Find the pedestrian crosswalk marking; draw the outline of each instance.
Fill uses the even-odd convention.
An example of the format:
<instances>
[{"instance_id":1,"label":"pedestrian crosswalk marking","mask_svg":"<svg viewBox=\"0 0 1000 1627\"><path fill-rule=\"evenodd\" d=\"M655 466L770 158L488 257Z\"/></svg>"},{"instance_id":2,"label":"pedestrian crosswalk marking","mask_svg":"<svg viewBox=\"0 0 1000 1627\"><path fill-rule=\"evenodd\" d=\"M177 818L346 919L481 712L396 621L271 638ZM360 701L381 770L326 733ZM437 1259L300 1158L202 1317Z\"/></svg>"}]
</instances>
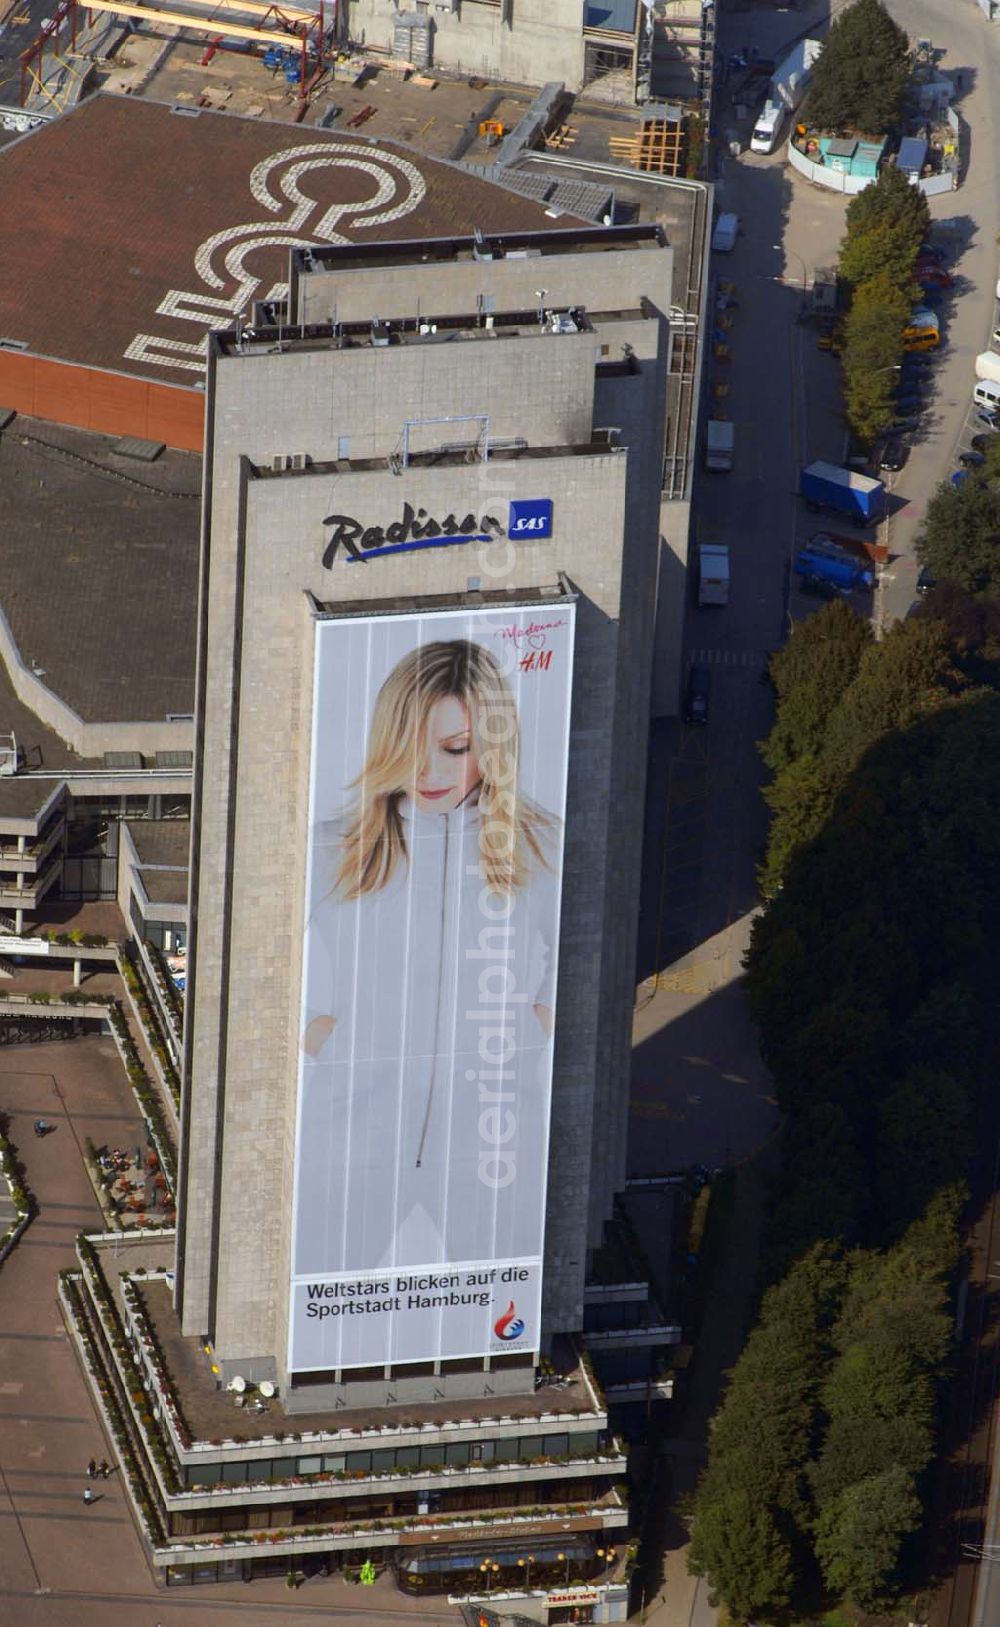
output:
<instances>
[{"instance_id":1,"label":"pedestrian crosswalk marking","mask_svg":"<svg viewBox=\"0 0 1000 1627\"><path fill-rule=\"evenodd\" d=\"M717 664L757 668L765 666L769 660L772 652L768 651L747 651L728 649L710 649L692 651L689 658L691 663L700 665Z\"/></svg>"},{"instance_id":2,"label":"pedestrian crosswalk marking","mask_svg":"<svg viewBox=\"0 0 1000 1627\"><path fill-rule=\"evenodd\" d=\"M642 1098L633 1097L630 1101L630 1110L636 1116L649 1119L667 1119L677 1122L683 1122L687 1115L663 1103Z\"/></svg>"}]
</instances>

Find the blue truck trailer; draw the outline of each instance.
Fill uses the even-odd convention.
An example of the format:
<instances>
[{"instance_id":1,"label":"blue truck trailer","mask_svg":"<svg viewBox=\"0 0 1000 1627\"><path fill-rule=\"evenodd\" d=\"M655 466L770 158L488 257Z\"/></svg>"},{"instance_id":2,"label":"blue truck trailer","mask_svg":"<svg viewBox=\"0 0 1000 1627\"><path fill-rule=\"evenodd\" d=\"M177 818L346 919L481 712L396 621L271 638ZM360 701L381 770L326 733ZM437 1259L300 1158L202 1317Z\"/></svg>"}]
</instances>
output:
<instances>
[{"instance_id":1,"label":"blue truck trailer","mask_svg":"<svg viewBox=\"0 0 1000 1627\"><path fill-rule=\"evenodd\" d=\"M817 461L803 468L800 477L800 492L810 510L816 512L825 508L849 516L857 526L863 526L878 521L883 514L885 492L883 483L878 479L860 474L856 471L821 461Z\"/></svg>"}]
</instances>

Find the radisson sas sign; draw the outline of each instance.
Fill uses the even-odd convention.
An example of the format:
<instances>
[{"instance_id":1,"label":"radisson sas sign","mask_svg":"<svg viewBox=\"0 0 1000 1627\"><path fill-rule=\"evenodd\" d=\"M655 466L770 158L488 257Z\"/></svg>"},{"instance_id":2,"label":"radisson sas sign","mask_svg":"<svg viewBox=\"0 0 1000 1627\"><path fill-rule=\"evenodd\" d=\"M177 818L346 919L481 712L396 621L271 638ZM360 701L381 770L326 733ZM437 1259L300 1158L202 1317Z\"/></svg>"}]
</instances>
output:
<instances>
[{"instance_id":1,"label":"radisson sas sign","mask_svg":"<svg viewBox=\"0 0 1000 1627\"><path fill-rule=\"evenodd\" d=\"M322 557L323 568L331 569L341 552L347 565L392 555L440 547L489 542L506 536L512 540L543 540L552 537L553 505L551 498L539 499L511 499L506 524L495 514L468 512L461 516L452 510L439 520L423 508L404 501L401 517L385 526L365 524L349 514L330 514L322 523L331 529Z\"/></svg>"}]
</instances>

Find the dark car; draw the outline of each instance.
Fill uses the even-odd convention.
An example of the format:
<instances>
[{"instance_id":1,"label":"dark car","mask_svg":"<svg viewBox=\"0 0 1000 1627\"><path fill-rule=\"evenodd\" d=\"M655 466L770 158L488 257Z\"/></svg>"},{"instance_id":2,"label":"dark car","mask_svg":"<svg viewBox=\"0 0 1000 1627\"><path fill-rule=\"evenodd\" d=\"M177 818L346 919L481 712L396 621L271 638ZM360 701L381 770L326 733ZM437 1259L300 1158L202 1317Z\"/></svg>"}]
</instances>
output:
<instances>
[{"instance_id":1,"label":"dark car","mask_svg":"<svg viewBox=\"0 0 1000 1627\"><path fill-rule=\"evenodd\" d=\"M818 577L810 575L803 575L800 579L800 590L802 594L830 601L840 596L840 589L832 583Z\"/></svg>"},{"instance_id":2,"label":"dark car","mask_svg":"<svg viewBox=\"0 0 1000 1627\"><path fill-rule=\"evenodd\" d=\"M684 709L684 719L687 724L694 726L707 724L711 683L711 671L706 665L695 664L689 669Z\"/></svg>"},{"instance_id":3,"label":"dark car","mask_svg":"<svg viewBox=\"0 0 1000 1627\"><path fill-rule=\"evenodd\" d=\"M915 269L917 280L924 285L931 285L941 289L950 289L954 282L948 272L940 265L924 260L918 260Z\"/></svg>"},{"instance_id":4,"label":"dark car","mask_svg":"<svg viewBox=\"0 0 1000 1627\"><path fill-rule=\"evenodd\" d=\"M976 452L986 452L989 448L995 444L990 433L980 433L973 435L970 444L972 450Z\"/></svg>"},{"instance_id":5,"label":"dark car","mask_svg":"<svg viewBox=\"0 0 1000 1627\"><path fill-rule=\"evenodd\" d=\"M898 439L888 440L883 448L878 459L879 468L891 472L898 472L904 467L908 454L908 447Z\"/></svg>"},{"instance_id":6,"label":"dark car","mask_svg":"<svg viewBox=\"0 0 1000 1627\"><path fill-rule=\"evenodd\" d=\"M942 289L936 284L921 283L921 306L934 308L942 303L944 297Z\"/></svg>"},{"instance_id":7,"label":"dark car","mask_svg":"<svg viewBox=\"0 0 1000 1627\"><path fill-rule=\"evenodd\" d=\"M930 591L937 585L936 580L928 567L924 566L919 573L916 585L917 592L922 595Z\"/></svg>"},{"instance_id":8,"label":"dark car","mask_svg":"<svg viewBox=\"0 0 1000 1627\"><path fill-rule=\"evenodd\" d=\"M946 263L949 257L948 251L939 245L925 240L920 247L917 258L924 259L929 259L939 264Z\"/></svg>"},{"instance_id":9,"label":"dark car","mask_svg":"<svg viewBox=\"0 0 1000 1627\"><path fill-rule=\"evenodd\" d=\"M973 416L973 422L981 428L987 431L997 432L1000 428L1000 422L998 422L996 416L985 409L978 409Z\"/></svg>"},{"instance_id":10,"label":"dark car","mask_svg":"<svg viewBox=\"0 0 1000 1627\"><path fill-rule=\"evenodd\" d=\"M985 455L981 452L976 450L970 450L959 455L958 461L961 466L968 469L974 469L982 467L986 461Z\"/></svg>"}]
</instances>

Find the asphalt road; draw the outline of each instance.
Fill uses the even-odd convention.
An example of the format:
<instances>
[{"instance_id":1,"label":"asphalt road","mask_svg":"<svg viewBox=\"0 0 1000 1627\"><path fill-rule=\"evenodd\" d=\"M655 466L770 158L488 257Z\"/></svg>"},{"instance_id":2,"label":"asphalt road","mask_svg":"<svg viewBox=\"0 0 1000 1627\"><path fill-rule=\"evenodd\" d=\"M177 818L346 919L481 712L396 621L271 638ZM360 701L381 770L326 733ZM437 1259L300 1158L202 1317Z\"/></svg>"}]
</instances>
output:
<instances>
[{"instance_id":1,"label":"asphalt road","mask_svg":"<svg viewBox=\"0 0 1000 1627\"><path fill-rule=\"evenodd\" d=\"M713 273L737 285L728 364L713 365L711 378L729 383L724 407L736 426L737 450L733 473L698 477L693 506L700 539L729 542L733 571L732 603L722 611L687 609L685 661L706 661L713 674L710 723L701 731L663 724L651 744L640 962L646 977L636 1012L630 1155L633 1171L751 1159L776 1128L777 1115L757 1052L739 981L739 966L755 903L754 868L767 830L756 743L770 727L770 694L758 681L766 655L783 641L789 621L816 608L797 593L789 568L793 548L819 526L796 497L799 466L815 458L842 461L844 438L837 364L817 349L815 334L797 322L804 284L835 263L844 227L845 200L811 187L786 168L783 152L765 157L746 152L722 159L716 208L737 211L746 229L732 255L713 255ZM994 160L1000 128L1000 24L989 26L973 0L887 0L912 39L924 36L944 50L943 69L961 73L966 168L960 190L930 201L932 217L959 221L955 292L942 311L945 344L934 365L932 397L904 470L892 478L891 564L870 610L881 627L906 617L916 601L914 539L934 488L956 468L957 452L968 444L974 356L987 347L995 316L1000 208ZM830 8L824 2L789 12L759 5L728 8L720 16L720 52L750 46L772 58L804 32L821 31ZM963 1569L960 1613L947 1614L948 1627L985 1627L1000 1620L1000 1440L996 1441L992 1500L981 1539L995 1546L996 1562ZM670 1622L708 1627L717 1614L678 1569ZM736 120L722 99L717 122L722 133Z\"/></svg>"},{"instance_id":2,"label":"asphalt road","mask_svg":"<svg viewBox=\"0 0 1000 1627\"><path fill-rule=\"evenodd\" d=\"M746 227L733 252L713 255L712 277L734 284L738 307L727 313L730 360L711 363L709 386L726 390L720 402L737 429L733 472L697 475L693 504L697 541L727 541L733 581L727 607L700 610L690 601L686 619L685 662L707 663L713 676L709 724L698 731L676 723L661 725L652 740L639 965L646 978L636 1017L633 1067L631 1169L641 1171L744 1159L772 1135L779 1121L746 1012L738 975L757 898L755 875L767 829L757 742L767 733L772 717L770 690L761 680L768 657L785 640L789 614L808 614L817 602L797 596L789 567L796 543L820 527L796 497L799 465L815 457L840 458L843 443L837 365L798 322L815 265L832 265L843 226L843 201L811 190L798 197L780 157L724 159L716 207L738 212ZM724 13L719 34L723 53L747 42L775 57L821 13L814 11ZM734 122L722 107L718 125Z\"/></svg>"},{"instance_id":3,"label":"asphalt road","mask_svg":"<svg viewBox=\"0 0 1000 1627\"><path fill-rule=\"evenodd\" d=\"M640 975L650 979L640 994L633 1073L632 1169L641 1170L747 1155L773 1132L775 1118L736 982L756 897L754 874L767 831L756 742L766 734L772 716L769 690L758 682L769 653L783 642L789 621L814 612L819 601L801 596L789 566L795 549L827 521L807 513L797 494L798 469L813 458L842 462L845 442L838 364L817 348L815 331L798 322L806 286L835 263L844 227L845 199L807 184L788 167L782 151L721 158L716 207L739 213L745 230L732 254L713 254L713 276L736 285L737 308L725 335L732 358L710 367L710 383L727 387L721 405L736 426L736 464L730 474L698 473L693 506L697 539L728 541L732 563L732 602L724 609L687 610L684 662L703 661L712 669L711 722L700 731L674 723L658 725L651 748L640 943ZM956 468L957 453L967 443L974 356L987 346L994 321L1000 207L993 160L1000 123L1000 26L989 27L972 0L888 0L913 39L926 35L942 51L941 68L960 73L967 167L961 189L930 201L933 218L959 221L955 292L941 312L945 344L934 365L932 394L904 470L892 478L891 563L875 599L854 602L883 626L907 615L916 601L915 535L935 486ZM803 33L824 31L830 8L822 0L793 12L760 5L725 10L720 17L720 55L745 47L776 60ZM740 128L727 90L721 89L716 124L721 137Z\"/></svg>"}]
</instances>

